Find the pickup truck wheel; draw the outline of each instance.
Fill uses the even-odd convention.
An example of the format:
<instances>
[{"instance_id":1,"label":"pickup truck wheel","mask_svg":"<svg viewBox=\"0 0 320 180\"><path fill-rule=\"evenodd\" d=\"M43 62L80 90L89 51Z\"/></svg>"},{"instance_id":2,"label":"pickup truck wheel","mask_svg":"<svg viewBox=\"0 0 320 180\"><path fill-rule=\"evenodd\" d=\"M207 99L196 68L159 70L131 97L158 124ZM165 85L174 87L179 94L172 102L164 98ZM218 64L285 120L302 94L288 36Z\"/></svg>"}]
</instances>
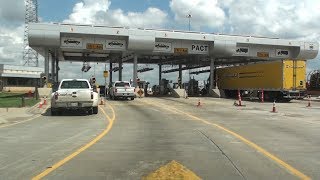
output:
<instances>
[{"instance_id":1,"label":"pickup truck wheel","mask_svg":"<svg viewBox=\"0 0 320 180\"><path fill-rule=\"evenodd\" d=\"M134 100L134 97L131 97L131 100Z\"/></svg>"},{"instance_id":2,"label":"pickup truck wheel","mask_svg":"<svg viewBox=\"0 0 320 180\"><path fill-rule=\"evenodd\" d=\"M51 116L55 116L59 114L58 113L57 110L55 110L51 108Z\"/></svg>"},{"instance_id":3,"label":"pickup truck wheel","mask_svg":"<svg viewBox=\"0 0 320 180\"><path fill-rule=\"evenodd\" d=\"M93 107L93 114L98 114L98 107Z\"/></svg>"},{"instance_id":4,"label":"pickup truck wheel","mask_svg":"<svg viewBox=\"0 0 320 180\"><path fill-rule=\"evenodd\" d=\"M92 115L93 113L93 108L90 108L87 110L89 115Z\"/></svg>"}]
</instances>

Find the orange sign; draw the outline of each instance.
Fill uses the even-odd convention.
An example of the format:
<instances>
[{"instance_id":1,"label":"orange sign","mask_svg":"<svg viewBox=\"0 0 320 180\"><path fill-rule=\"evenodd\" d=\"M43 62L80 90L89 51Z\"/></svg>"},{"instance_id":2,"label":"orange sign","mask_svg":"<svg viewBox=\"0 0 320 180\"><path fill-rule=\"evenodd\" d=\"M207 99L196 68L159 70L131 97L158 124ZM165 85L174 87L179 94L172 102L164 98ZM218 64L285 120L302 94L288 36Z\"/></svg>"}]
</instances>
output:
<instances>
[{"instance_id":1,"label":"orange sign","mask_svg":"<svg viewBox=\"0 0 320 180\"><path fill-rule=\"evenodd\" d=\"M257 57L268 58L269 57L269 53L267 52L257 52Z\"/></svg>"},{"instance_id":2,"label":"orange sign","mask_svg":"<svg viewBox=\"0 0 320 180\"><path fill-rule=\"evenodd\" d=\"M103 50L103 44L99 44L87 43L86 48L88 49L92 49Z\"/></svg>"},{"instance_id":3,"label":"orange sign","mask_svg":"<svg viewBox=\"0 0 320 180\"><path fill-rule=\"evenodd\" d=\"M177 54L188 54L188 48L174 48L174 53Z\"/></svg>"},{"instance_id":4,"label":"orange sign","mask_svg":"<svg viewBox=\"0 0 320 180\"><path fill-rule=\"evenodd\" d=\"M143 92L140 88L139 91L137 92L141 98L141 95L142 97Z\"/></svg>"}]
</instances>

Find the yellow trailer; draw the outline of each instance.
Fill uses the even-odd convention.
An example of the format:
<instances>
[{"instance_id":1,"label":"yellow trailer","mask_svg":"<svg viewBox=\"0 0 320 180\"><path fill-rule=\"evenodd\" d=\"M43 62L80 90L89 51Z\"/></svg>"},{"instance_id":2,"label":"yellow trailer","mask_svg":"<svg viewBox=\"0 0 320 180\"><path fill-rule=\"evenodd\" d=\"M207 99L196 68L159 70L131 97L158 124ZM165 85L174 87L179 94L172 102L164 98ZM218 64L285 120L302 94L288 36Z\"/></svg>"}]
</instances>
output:
<instances>
[{"instance_id":1,"label":"yellow trailer","mask_svg":"<svg viewBox=\"0 0 320 180\"><path fill-rule=\"evenodd\" d=\"M248 92L248 94L252 94L256 95L261 98L261 91L264 90L264 98L269 100L280 99L285 99L289 100L295 98L303 97L306 90L306 60L290 60L286 60L265 62L261 63L250 64L241 66L236 66L223 68L219 68L216 70L217 80L217 84L220 89L224 90L225 94L230 97L236 95L238 90L242 92Z\"/></svg>"}]
</instances>

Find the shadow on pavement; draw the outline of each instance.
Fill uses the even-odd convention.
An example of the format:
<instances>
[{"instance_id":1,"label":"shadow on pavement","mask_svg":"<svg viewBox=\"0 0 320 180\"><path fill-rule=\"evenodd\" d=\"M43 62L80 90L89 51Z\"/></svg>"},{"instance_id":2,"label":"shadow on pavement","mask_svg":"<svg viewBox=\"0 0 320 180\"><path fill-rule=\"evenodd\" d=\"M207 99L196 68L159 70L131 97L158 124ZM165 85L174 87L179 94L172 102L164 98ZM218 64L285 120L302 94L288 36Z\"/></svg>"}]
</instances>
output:
<instances>
[{"instance_id":1,"label":"shadow on pavement","mask_svg":"<svg viewBox=\"0 0 320 180\"><path fill-rule=\"evenodd\" d=\"M88 112L84 110L66 110L62 112L57 114L58 115L52 115L51 112L51 108L48 108L45 112L40 115L45 116L89 116Z\"/></svg>"}]
</instances>

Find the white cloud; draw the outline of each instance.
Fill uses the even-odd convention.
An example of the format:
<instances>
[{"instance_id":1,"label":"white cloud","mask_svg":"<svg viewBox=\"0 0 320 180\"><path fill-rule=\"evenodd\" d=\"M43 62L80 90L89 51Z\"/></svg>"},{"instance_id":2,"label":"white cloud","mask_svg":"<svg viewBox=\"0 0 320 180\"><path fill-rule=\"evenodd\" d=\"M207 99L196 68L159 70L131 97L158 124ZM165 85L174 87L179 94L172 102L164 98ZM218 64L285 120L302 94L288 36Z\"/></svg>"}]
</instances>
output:
<instances>
[{"instance_id":1,"label":"white cloud","mask_svg":"<svg viewBox=\"0 0 320 180\"><path fill-rule=\"evenodd\" d=\"M315 23L315 19L320 19L320 12L319 10L320 2L311 0L301 1L284 0L282 1L273 0L265 1L248 0L244 3L243 1L234 1L230 5L227 10L229 15L229 22L228 22L231 27L233 33L255 34L260 35L277 36L289 38L299 38L297 37L312 35L312 33L318 33L320 25Z\"/></svg>"},{"instance_id":2,"label":"white cloud","mask_svg":"<svg viewBox=\"0 0 320 180\"><path fill-rule=\"evenodd\" d=\"M70 17L63 22L71 23L94 24L103 24L113 26L118 26L141 27L150 27L155 28L164 26L166 22L167 14L158 8L150 7L144 12L124 12L120 9L109 9L111 2L107 0L85 0L78 3L74 6L73 11L69 16Z\"/></svg>"},{"instance_id":3,"label":"white cloud","mask_svg":"<svg viewBox=\"0 0 320 180\"><path fill-rule=\"evenodd\" d=\"M192 15L191 22L191 26L197 30L201 28L202 27L206 27L215 28L223 26L226 19L224 10L219 6L218 0L172 0L170 2L170 6L171 10L174 14L174 18L176 22L178 22L182 24L186 24L187 20L186 16L190 14Z\"/></svg>"},{"instance_id":4,"label":"white cloud","mask_svg":"<svg viewBox=\"0 0 320 180\"><path fill-rule=\"evenodd\" d=\"M14 28L12 27L9 28L0 26L0 63L13 64L22 64L23 46L24 24L20 26Z\"/></svg>"},{"instance_id":5,"label":"white cloud","mask_svg":"<svg viewBox=\"0 0 320 180\"><path fill-rule=\"evenodd\" d=\"M0 22L4 23L8 23L23 22L25 17L25 11L24 0L3 0L1 1L0 2Z\"/></svg>"}]
</instances>

